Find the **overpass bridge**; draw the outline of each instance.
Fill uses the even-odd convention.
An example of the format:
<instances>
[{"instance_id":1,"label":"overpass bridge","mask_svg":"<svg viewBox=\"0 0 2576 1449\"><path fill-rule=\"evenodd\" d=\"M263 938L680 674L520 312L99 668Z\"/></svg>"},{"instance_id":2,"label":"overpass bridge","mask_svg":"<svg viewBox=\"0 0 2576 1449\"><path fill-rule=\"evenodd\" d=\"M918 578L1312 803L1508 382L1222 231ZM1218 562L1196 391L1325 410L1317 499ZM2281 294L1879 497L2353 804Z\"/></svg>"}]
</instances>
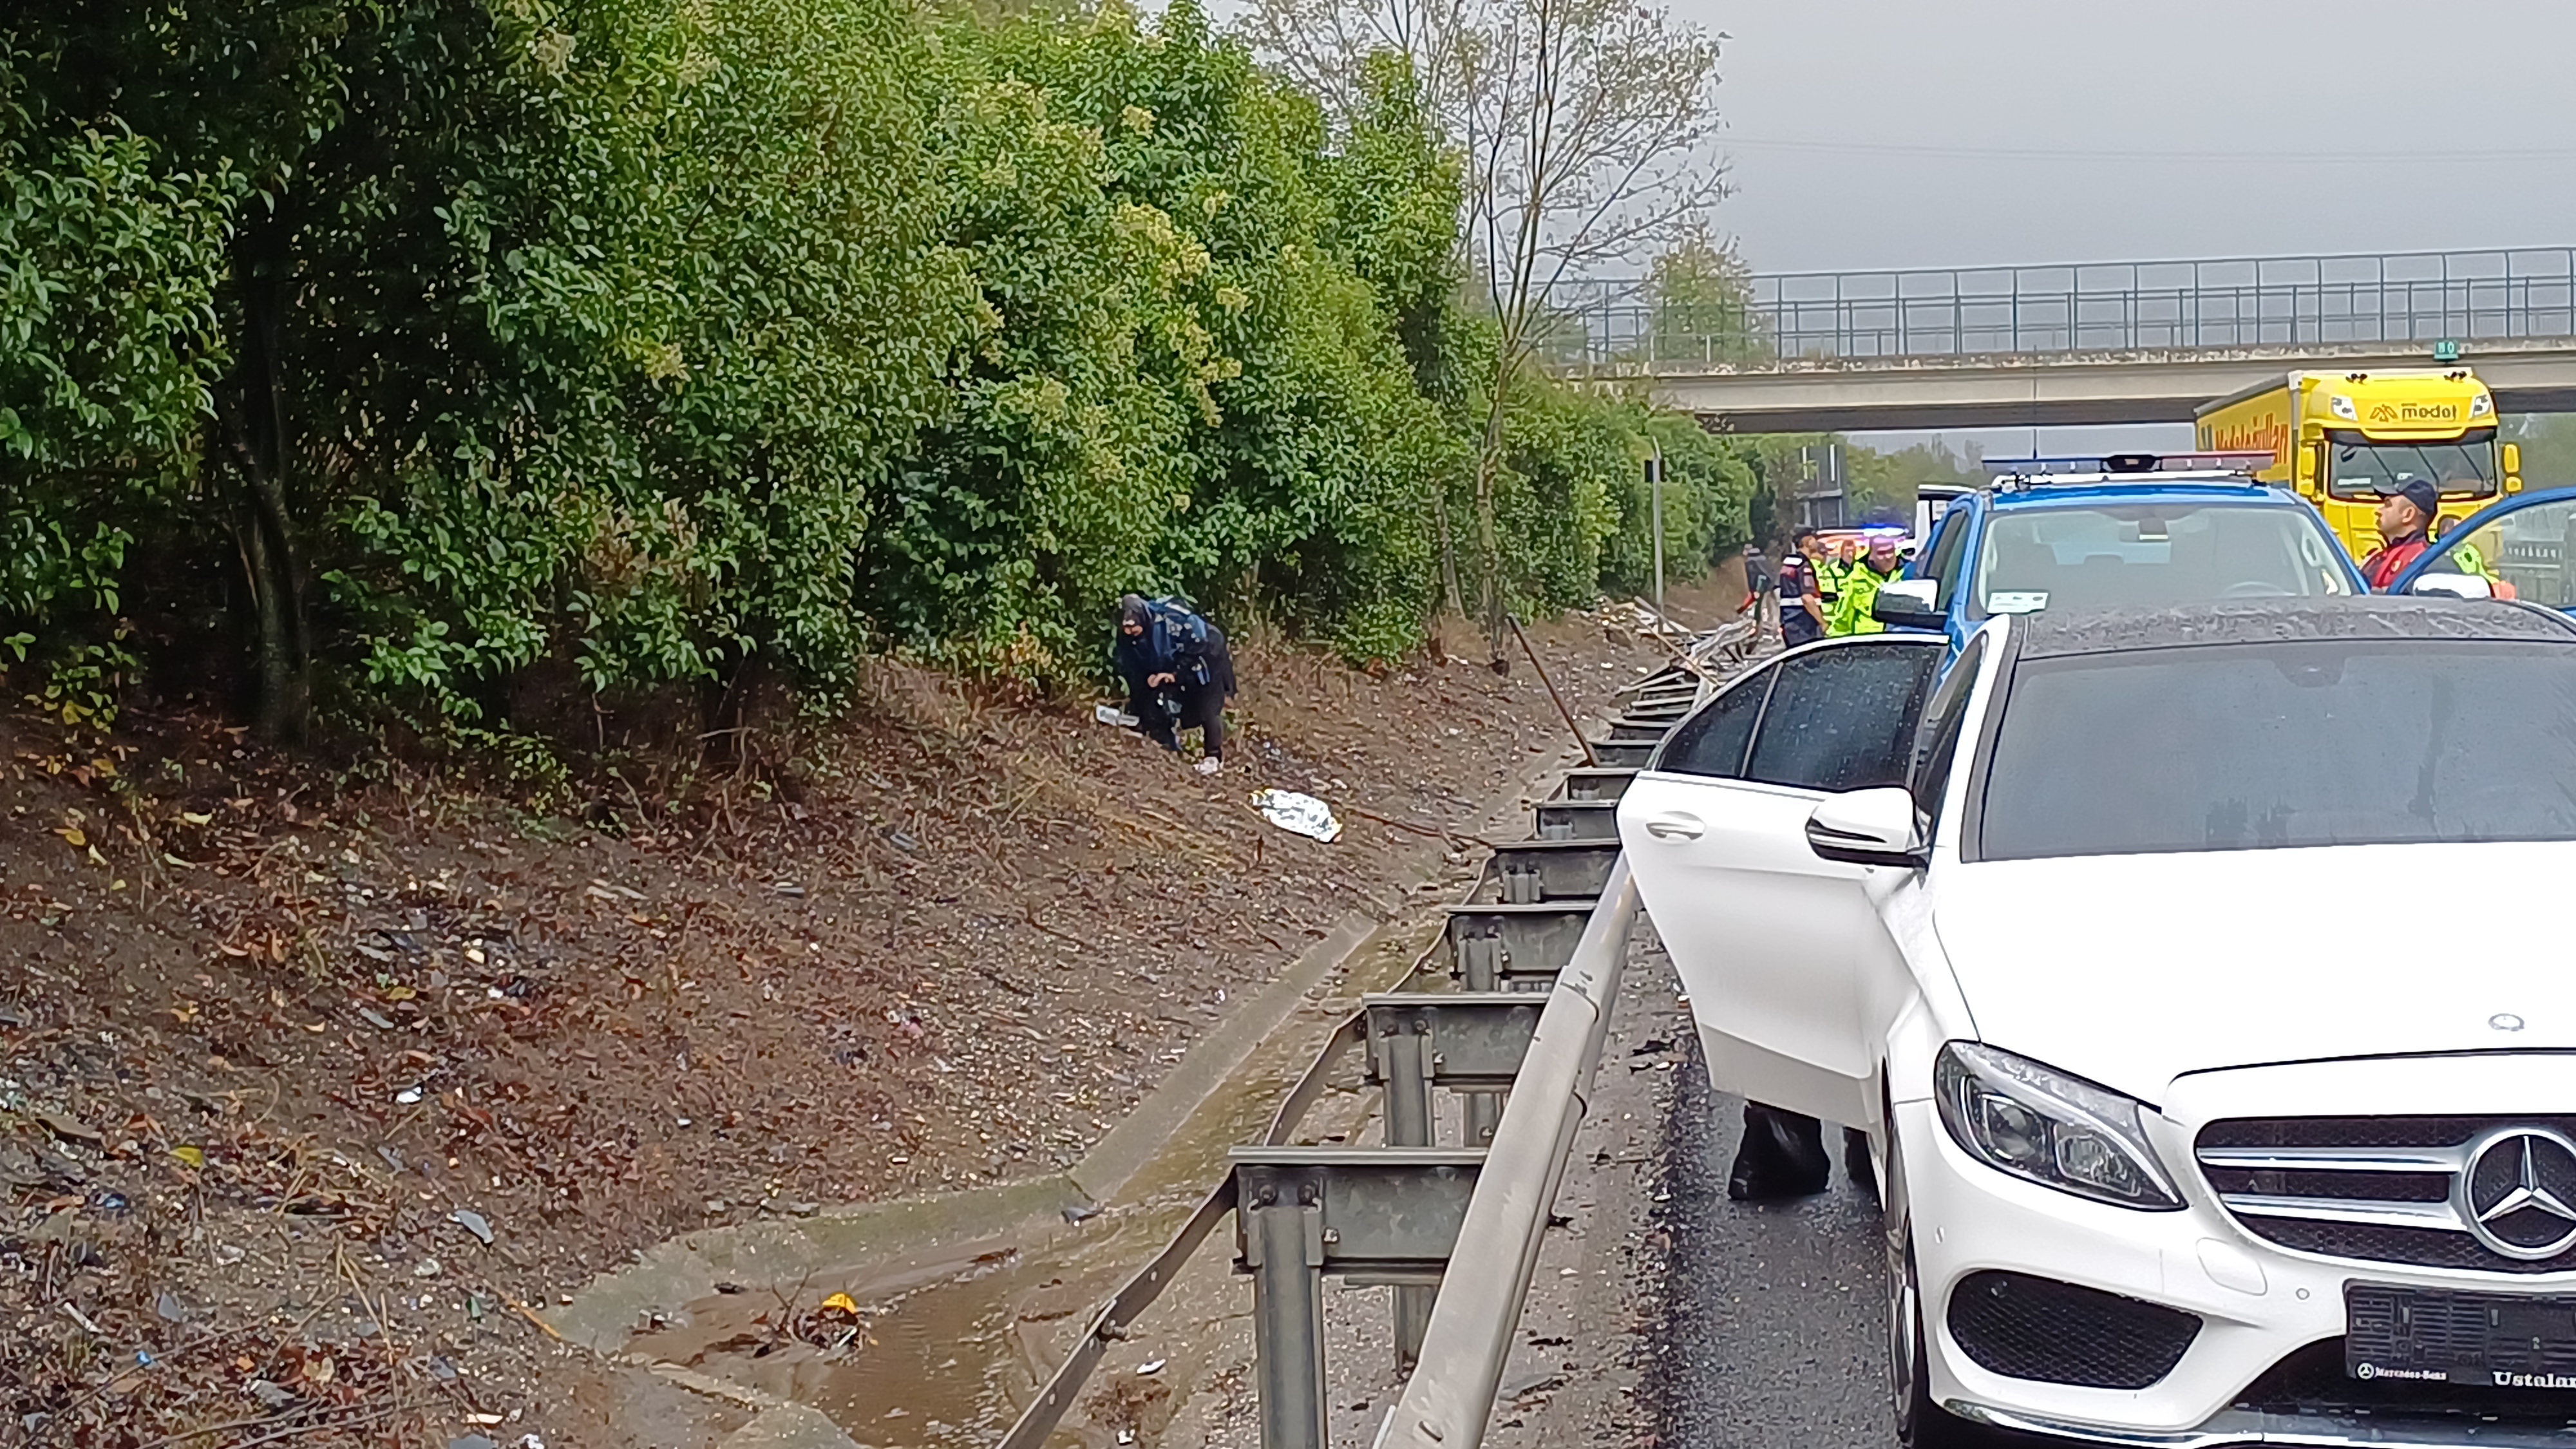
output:
<instances>
[{"instance_id":1,"label":"overpass bridge","mask_svg":"<svg viewBox=\"0 0 2576 1449\"><path fill-rule=\"evenodd\" d=\"M1730 432L1791 432L2189 422L2197 405L2298 367L2361 371L2430 364L2453 348L2490 386L2504 412L2576 412L2576 247L2479 251L1770 275L1753 277L1749 305L1671 294L1644 282L1591 282L1560 289L1554 300L1560 323L1541 347L1542 362L1563 375L1644 381L1658 400Z\"/></svg>"}]
</instances>

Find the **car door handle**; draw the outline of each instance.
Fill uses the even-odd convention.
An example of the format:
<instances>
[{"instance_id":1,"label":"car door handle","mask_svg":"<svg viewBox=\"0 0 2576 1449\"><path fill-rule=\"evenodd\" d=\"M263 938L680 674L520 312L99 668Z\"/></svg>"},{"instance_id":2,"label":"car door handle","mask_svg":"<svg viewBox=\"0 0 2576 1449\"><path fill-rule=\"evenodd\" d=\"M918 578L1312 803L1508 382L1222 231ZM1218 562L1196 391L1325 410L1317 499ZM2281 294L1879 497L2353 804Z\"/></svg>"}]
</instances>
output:
<instances>
[{"instance_id":1,"label":"car door handle","mask_svg":"<svg viewBox=\"0 0 2576 1449\"><path fill-rule=\"evenodd\" d=\"M1691 840L1699 838L1705 831L1704 823L1697 817L1686 813L1673 812L1650 817L1644 823L1644 828L1650 836L1660 840Z\"/></svg>"}]
</instances>

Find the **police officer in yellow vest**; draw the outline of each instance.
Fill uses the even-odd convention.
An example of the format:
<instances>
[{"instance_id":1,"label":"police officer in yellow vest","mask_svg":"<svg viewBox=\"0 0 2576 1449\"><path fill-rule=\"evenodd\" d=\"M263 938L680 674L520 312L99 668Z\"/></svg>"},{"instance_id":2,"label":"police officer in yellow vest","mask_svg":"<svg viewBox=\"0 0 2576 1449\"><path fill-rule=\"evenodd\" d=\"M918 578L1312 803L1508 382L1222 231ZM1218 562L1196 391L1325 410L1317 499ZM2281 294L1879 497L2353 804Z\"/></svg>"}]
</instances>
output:
<instances>
[{"instance_id":1,"label":"police officer in yellow vest","mask_svg":"<svg viewBox=\"0 0 2576 1449\"><path fill-rule=\"evenodd\" d=\"M1867 634L1885 631L1885 626L1873 618L1873 604L1882 585L1898 576L1902 567L1896 540L1890 535L1873 538L1865 558L1850 569L1841 584L1829 631L1835 635Z\"/></svg>"},{"instance_id":2,"label":"police officer in yellow vest","mask_svg":"<svg viewBox=\"0 0 2576 1449\"><path fill-rule=\"evenodd\" d=\"M1815 563L1819 586L1819 599L1826 612L1827 634L1840 632L1834 627L1843 582L1855 567L1852 542L1848 537L1837 539L1825 548Z\"/></svg>"}]
</instances>

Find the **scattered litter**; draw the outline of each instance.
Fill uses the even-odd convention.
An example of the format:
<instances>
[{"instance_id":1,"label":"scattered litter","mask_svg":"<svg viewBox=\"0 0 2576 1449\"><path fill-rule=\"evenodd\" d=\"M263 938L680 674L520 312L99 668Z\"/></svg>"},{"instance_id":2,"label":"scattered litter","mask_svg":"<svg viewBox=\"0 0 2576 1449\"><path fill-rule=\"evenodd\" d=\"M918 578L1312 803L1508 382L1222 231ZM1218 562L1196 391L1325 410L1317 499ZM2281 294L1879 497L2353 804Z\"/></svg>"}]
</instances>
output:
<instances>
[{"instance_id":1,"label":"scattered litter","mask_svg":"<svg viewBox=\"0 0 2576 1449\"><path fill-rule=\"evenodd\" d=\"M1138 718L1128 714L1118 707L1110 704L1096 704L1093 716L1097 723L1108 726L1130 728L1135 727L1139 722Z\"/></svg>"},{"instance_id":2,"label":"scattered litter","mask_svg":"<svg viewBox=\"0 0 2576 1449\"><path fill-rule=\"evenodd\" d=\"M1252 794L1252 804L1273 824L1283 829L1327 843L1337 840L1341 832L1341 825L1325 802L1311 795L1276 789L1263 789Z\"/></svg>"},{"instance_id":3,"label":"scattered litter","mask_svg":"<svg viewBox=\"0 0 2576 1449\"><path fill-rule=\"evenodd\" d=\"M1141 1376L1149 1376L1157 1373L1166 1366L1167 1360L1157 1357L1138 1366L1137 1373Z\"/></svg>"},{"instance_id":4,"label":"scattered litter","mask_svg":"<svg viewBox=\"0 0 2576 1449\"><path fill-rule=\"evenodd\" d=\"M821 1311L837 1312L853 1316L858 1315L858 1305L846 1292L835 1292L824 1299L819 1306Z\"/></svg>"},{"instance_id":5,"label":"scattered litter","mask_svg":"<svg viewBox=\"0 0 2576 1449\"><path fill-rule=\"evenodd\" d=\"M171 1149L171 1155L185 1165L194 1169L202 1169L205 1164L205 1155L202 1148L190 1145L183 1145Z\"/></svg>"},{"instance_id":6,"label":"scattered litter","mask_svg":"<svg viewBox=\"0 0 2576 1449\"><path fill-rule=\"evenodd\" d=\"M69 1302L60 1303L61 1311L70 1317L83 1329L94 1335L98 1335L103 1332L95 1323Z\"/></svg>"},{"instance_id":7,"label":"scattered litter","mask_svg":"<svg viewBox=\"0 0 2576 1449\"><path fill-rule=\"evenodd\" d=\"M482 1434L469 1434L449 1439L446 1449L499 1449L496 1441Z\"/></svg>"},{"instance_id":8,"label":"scattered litter","mask_svg":"<svg viewBox=\"0 0 2576 1449\"><path fill-rule=\"evenodd\" d=\"M393 1100L399 1105L415 1105L422 1101L425 1095L424 1086L414 1085L396 1093Z\"/></svg>"},{"instance_id":9,"label":"scattered litter","mask_svg":"<svg viewBox=\"0 0 2576 1449\"><path fill-rule=\"evenodd\" d=\"M372 1009L361 1007L358 1014L370 1025L380 1030L390 1031L397 1029L393 1021Z\"/></svg>"},{"instance_id":10,"label":"scattered litter","mask_svg":"<svg viewBox=\"0 0 2576 1449\"><path fill-rule=\"evenodd\" d=\"M103 1134L65 1116L48 1111L39 1110L33 1113L36 1120L59 1138L96 1147L104 1146Z\"/></svg>"},{"instance_id":11,"label":"scattered litter","mask_svg":"<svg viewBox=\"0 0 2576 1449\"><path fill-rule=\"evenodd\" d=\"M272 1412L281 1411L295 1404L299 1401L292 1392L279 1384L265 1379L254 1379L247 1384L246 1390L263 1408Z\"/></svg>"},{"instance_id":12,"label":"scattered litter","mask_svg":"<svg viewBox=\"0 0 2576 1449\"><path fill-rule=\"evenodd\" d=\"M435 1257L423 1259L413 1270L414 1276L423 1279L439 1276L443 1271L443 1267Z\"/></svg>"},{"instance_id":13,"label":"scattered litter","mask_svg":"<svg viewBox=\"0 0 2576 1449\"><path fill-rule=\"evenodd\" d=\"M188 1315L185 1307L175 1295L165 1290L158 1293L155 1302L155 1311L159 1317L174 1324L186 1321Z\"/></svg>"},{"instance_id":14,"label":"scattered litter","mask_svg":"<svg viewBox=\"0 0 2576 1449\"><path fill-rule=\"evenodd\" d=\"M471 1210L459 1209L449 1214L449 1220L463 1228L487 1248L494 1244L494 1235L487 1219L479 1213Z\"/></svg>"}]
</instances>

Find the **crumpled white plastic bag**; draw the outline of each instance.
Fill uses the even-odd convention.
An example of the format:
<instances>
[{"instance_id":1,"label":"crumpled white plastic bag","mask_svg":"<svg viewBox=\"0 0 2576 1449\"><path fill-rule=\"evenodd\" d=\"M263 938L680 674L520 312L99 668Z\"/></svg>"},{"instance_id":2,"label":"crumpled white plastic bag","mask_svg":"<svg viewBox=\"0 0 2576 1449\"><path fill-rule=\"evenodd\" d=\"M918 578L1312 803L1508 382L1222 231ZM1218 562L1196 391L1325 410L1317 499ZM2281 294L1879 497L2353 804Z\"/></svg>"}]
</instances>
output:
<instances>
[{"instance_id":1,"label":"crumpled white plastic bag","mask_svg":"<svg viewBox=\"0 0 2576 1449\"><path fill-rule=\"evenodd\" d=\"M1335 842L1343 829L1325 802L1313 796L1297 792L1266 788L1252 793L1251 802L1271 823L1283 829L1326 843Z\"/></svg>"}]
</instances>

